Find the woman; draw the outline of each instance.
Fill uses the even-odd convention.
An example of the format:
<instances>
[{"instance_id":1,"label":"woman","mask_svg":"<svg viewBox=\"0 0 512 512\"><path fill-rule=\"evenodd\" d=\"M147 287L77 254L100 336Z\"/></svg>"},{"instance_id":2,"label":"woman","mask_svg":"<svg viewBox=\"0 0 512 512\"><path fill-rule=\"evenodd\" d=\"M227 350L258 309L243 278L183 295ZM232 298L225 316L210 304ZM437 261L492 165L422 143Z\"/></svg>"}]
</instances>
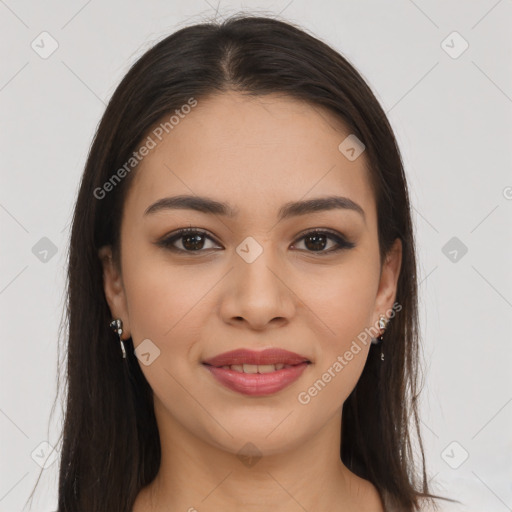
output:
<instances>
[{"instance_id":1,"label":"woman","mask_svg":"<svg viewBox=\"0 0 512 512\"><path fill-rule=\"evenodd\" d=\"M298 27L270 18L243 15L218 24L203 24L184 28L164 39L137 61L116 90L101 121L87 161L76 204L69 252L67 397L59 486L59 512L74 511L275 510L414 511L436 506L428 487L417 411L418 339L416 262L407 186L398 147L384 112L360 75L342 56ZM415 475L410 427L418 434L421 473Z\"/></svg>"}]
</instances>

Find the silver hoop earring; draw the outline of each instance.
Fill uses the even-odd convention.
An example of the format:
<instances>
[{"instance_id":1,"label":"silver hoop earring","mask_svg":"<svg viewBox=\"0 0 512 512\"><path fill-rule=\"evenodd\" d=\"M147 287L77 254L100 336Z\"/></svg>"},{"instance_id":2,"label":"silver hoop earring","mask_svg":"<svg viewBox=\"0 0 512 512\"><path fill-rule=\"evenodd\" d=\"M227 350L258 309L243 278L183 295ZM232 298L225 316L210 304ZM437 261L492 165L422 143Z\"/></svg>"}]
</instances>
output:
<instances>
[{"instance_id":1,"label":"silver hoop earring","mask_svg":"<svg viewBox=\"0 0 512 512\"><path fill-rule=\"evenodd\" d=\"M376 338L372 338L372 339L371 343L377 345L382 345L383 339L383 335L389 321L384 315L380 315L379 322L379 327L381 331L380 335ZM381 346L381 361L384 361L384 354Z\"/></svg>"},{"instance_id":2,"label":"silver hoop earring","mask_svg":"<svg viewBox=\"0 0 512 512\"><path fill-rule=\"evenodd\" d=\"M122 320L120 319L114 319L109 324L112 330L118 334L122 352L122 355L123 359L126 359L126 352L124 344L121 338L122 332L123 332L122 325Z\"/></svg>"}]
</instances>

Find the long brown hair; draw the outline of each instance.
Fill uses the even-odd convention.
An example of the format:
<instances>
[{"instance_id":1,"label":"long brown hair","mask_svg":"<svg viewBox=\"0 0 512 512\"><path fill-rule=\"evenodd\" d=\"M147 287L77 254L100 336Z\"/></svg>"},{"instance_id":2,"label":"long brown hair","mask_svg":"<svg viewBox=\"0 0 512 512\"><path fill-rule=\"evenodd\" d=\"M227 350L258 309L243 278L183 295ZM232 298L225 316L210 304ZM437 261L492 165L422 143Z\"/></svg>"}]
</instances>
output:
<instances>
[{"instance_id":1,"label":"long brown hair","mask_svg":"<svg viewBox=\"0 0 512 512\"><path fill-rule=\"evenodd\" d=\"M221 23L203 23L181 29L156 44L133 65L115 91L100 122L84 170L75 207L68 254L66 398L59 477L58 512L125 512L131 510L138 492L155 478L160 464L160 443L153 407L152 391L133 353L133 340L125 341L128 360L123 362L115 335L108 327L112 316L105 298L98 248L111 244L115 260L120 263L120 227L125 196L136 172L136 167L100 198L98 192L129 159L152 127L193 98L200 99L231 90L251 95L278 93L329 110L363 142L377 208L380 255L382 263L396 237L402 240L403 254L396 299L402 308L386 329L384 362L373 345L359 381L344 405L340 458L351 471L373 483L379 491L387 511L416 511L427 502L437 508L429 489L418 415L419 341L415 247L407 185L399 149L386 115L363 78L341 54L295 25L268 17L238 14ZM411 429L415 429L419 452L414 452ZM419 472L414 464L417 456L420 461Z\"/></svg>"}]
</instances>

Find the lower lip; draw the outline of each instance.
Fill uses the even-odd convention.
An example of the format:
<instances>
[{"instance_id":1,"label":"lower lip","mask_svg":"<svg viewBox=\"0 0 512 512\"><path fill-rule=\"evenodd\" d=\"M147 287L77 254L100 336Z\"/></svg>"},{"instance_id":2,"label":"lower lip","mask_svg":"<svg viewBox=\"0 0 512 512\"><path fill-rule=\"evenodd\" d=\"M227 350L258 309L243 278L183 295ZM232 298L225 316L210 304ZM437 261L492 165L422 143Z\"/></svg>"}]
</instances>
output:
<instances>
[{"instance_id":1,"label":"lower lip","mask_svg":"<svg viewBox=\"0 0 512 512\"><path fill-rule=\"evenodd\" d=\"M243 394L253 396L266 396L277 392L283 389L298 379L309 364L305 362L300 364L272 372L261 374L250 374L221 368L207 365L204 365L218 381L230 389Z\"/></svg>"}]
</instances>

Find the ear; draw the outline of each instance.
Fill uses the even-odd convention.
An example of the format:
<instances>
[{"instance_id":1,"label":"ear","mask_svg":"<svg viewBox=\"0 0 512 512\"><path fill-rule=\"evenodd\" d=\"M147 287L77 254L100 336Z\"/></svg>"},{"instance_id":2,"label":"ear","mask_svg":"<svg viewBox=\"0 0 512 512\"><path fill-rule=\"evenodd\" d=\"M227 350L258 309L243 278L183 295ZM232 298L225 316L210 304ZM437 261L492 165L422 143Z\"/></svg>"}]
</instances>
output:
<instances>
[{"instance_id":1,"label":"ear","mask_svg":"<svg viewBox=\"0 0 512 512\"><path fill-rule=\"evenodd\" d=\"M123 323L123 332L121 336L121 340L127 340L131 336L126 296L123 284L120 270L114 262L112 256L111 245L100 247L98 254L103 266L103 281L105 296L110 308L113 319L121 319Z\"/></svg>"},{"instance_id":2,"label":"ear","mask_svg":"<svg viewBox=\"0 0 512 512\"><path fill-rule=\"evenodd\" d=\"M393 310L393 305L395 301L398 280L402 262L402 243L400 239L396 238L383 264L375 305L374 318L374 326L378 320L381 314L389 318L389 311Z\"/></svg>"}]
</instances>

